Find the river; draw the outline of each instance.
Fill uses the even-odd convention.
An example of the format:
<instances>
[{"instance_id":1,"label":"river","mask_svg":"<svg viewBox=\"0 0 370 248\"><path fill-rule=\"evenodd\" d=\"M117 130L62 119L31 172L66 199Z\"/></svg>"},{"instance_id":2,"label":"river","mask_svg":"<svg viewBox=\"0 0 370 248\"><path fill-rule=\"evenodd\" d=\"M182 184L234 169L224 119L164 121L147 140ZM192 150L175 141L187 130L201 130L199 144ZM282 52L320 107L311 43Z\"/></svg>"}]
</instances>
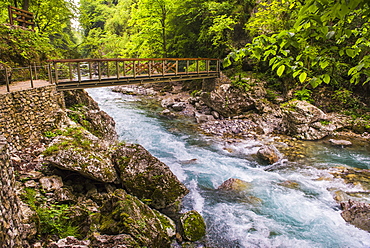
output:
<instances>
[{"instance_id":1,"label":"river","mask_svg":"<svg viewBox=\"0 0 370 248\"><path fill-rule=\"evenodd\" d=\"M327 247L370 247L370 233L366 232L346 223L341 216L339 206L328 189L333 187L349 191L359 191L356 187L350 188L340 180L314 180L320 177L328 175L328 171L331 167L344 165L370 169L370 155L368 149L354 150L318 145L312 149L312 156L304 166L286 160L283 169L271 171L265 171L262 166L248 156L256 152L258 141L250 141L233 146L233 153L226 149L224 144L196 132L193 123L184 119L172 120L158 116L160 109L136 97L113 92L107 88L88 89L89 94L98 102L101 108L114 118L119 136L122 141L141 144L156 157L169 166L174 173L188 188L191 192L184 198L183 211L194 209L202 214L207 224L207 245L211 247ZM251 183L251 188L243 195L223 194L215 189L229 178L237 178ZM299 182L299 187L287 187L283 185L287 181Z\"/></svg>"}]
</instances>

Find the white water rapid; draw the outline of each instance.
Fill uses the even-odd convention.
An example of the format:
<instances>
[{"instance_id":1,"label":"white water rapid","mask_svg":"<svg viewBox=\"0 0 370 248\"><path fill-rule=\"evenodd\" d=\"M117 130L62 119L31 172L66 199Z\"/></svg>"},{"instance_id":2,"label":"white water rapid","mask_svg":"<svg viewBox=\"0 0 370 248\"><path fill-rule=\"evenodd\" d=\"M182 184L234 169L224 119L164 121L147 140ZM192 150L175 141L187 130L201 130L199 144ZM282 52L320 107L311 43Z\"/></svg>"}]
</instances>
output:
<instances>
[{"instance_id":1,"label":"white water rapid","mask_svg":"<svg viewBox=\"0 0 370 248\"><path fill-rule=\"evenodd\" d=\"M257 143L247 142L234 147L231 153L224 149L224 145L192 131L191 124L159 117L156 110L152 108L145 108L145 104L135 97L112 92L109 88L88 89L89 94L98 102L101 108L114 118L117 131L122 141L141 144L156 157L168 165L181 181L189 188L190 192L184 199L184 211L195 209L204 216L207 226L207 244L211 247L300 247L370 247L370 233L359 229L345 222L340 215L340 208L328 189L335 187L342 189L347 186L340 181L314 180L326 173L325 168L335 165L358 162L362 167L370 168L370 154L347 151L348 155L336 150L327 151L325 147L317 150L318 159L313 158L311 163L304 166L298 166L288 161L283 169L272 171L266 171L254 161L246 159L247 155L256 152ZM245 195L233 195L221 193L215 189L229 178L238 178L251 183L252 187ZM298 188L285 187L282 183L288 181L300 182ZM348 191L357 189L344 188Z\"/></svg>"}]
</instances>

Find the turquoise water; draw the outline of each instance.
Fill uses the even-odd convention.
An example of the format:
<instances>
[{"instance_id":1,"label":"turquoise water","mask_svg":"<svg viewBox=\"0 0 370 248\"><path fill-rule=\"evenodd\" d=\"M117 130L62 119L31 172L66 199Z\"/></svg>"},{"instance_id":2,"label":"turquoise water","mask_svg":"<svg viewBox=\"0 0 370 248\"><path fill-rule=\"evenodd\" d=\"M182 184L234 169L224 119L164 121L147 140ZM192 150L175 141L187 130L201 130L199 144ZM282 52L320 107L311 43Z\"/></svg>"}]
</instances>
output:
<instances>
[{"instance_id":1,"label":"turquoise water","mask_svg":"<svg viewBox=\"0 0 370 248\"><path fill-rule=\"evenodd\" d=\"M370 168L370 154L366 147L362 150L348 150L321 145L313 149L312 153L315 157L310 159L308 164L303 166L286 160L281 170L267 171L247 155L255 153L259 143L255 141L246 141L233 147L234 152L228 152L222 142L218 142L194 132L192 123L185 120L172 120L157 116L159 110L134 97L115 93L106 88L88 89L89 94L98 102L101 108L116 120L116 128L122 141L141 144L155 156L168 165L181 181L191 190L184 200L183 211L194 209L203 215L207 224L207 245L216 247L370 247L370 233L358 229L341 219L339 207L327 189L334 188L357 191L357 188L349 188L339 180L329 181L315 179L329 174L326 168L339 165L348 165L364 168ZM235 195L227 194L217 191L217 187L230 178L238 178L250 183L251 187L246 193ZM288 180L300 183L298 188L289 188L280 184Z\"/></svg>"}]
</instances>

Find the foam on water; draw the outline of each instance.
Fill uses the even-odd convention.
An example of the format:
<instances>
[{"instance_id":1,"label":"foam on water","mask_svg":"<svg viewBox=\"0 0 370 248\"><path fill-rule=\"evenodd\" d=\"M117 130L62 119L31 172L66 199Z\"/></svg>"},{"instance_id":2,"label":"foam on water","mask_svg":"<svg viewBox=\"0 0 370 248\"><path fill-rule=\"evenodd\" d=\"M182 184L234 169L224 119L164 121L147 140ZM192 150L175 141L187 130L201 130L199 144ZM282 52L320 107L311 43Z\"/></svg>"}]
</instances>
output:
<instances>
[{"instance_id":1,"label":"foam on water","mask_svg":"<svg viewBox=\"0 0 370 248\"><path fill-rule=\"evenodd\" d=\"M346 223L341 217L336 203L327 188L332 187L346 187L342 182L338 181L331 182L314 180L324 172L311 165L303 168L288 162L288 168L276 171L266 171L254 161L244 159L255 152L259 142L228 145L234 152L225 151L225 144L217 143L196 134L169 131L167 127L172 124L149 114L145 110L138 108L138 104L133 96L126 96L112 92L108 89L92 89L88 92L99 104L101 108L114 118L121 139L130 142L141 144L155 156L168 165L171 169L188 188L191 192L183 199L184 211L195 209L203 215L206 221L208 233L207 238L210 246L221 247L370 247L370 234ZM367 164L370 159L362 153L350 152L341 161L342 154L325 146L323 150L315 154L324 154L311 164L317 163L318 167L347 162L348 158ZM236 195L222 193L216 189L226 180L233 177L241 179L251 183L251 188L247 192ZM299 187L292 189L281 184L286 181L298 182Z\"/></svg>"}]
</instances>

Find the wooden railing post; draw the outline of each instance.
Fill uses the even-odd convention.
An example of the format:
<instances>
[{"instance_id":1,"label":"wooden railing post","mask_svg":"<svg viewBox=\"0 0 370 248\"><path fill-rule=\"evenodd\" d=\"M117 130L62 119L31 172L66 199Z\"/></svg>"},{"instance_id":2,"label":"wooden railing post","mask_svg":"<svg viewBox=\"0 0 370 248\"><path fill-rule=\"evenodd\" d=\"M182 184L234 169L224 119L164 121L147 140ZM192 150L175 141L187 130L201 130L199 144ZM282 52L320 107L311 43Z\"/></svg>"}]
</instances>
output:
<instances>
[{"instance_id":1,"label":"wooden railing post","mask_svg":"<svg viewBox=\"0 0 370 248\"><path fill-rule=\"evenodd\" d=\"M185 61L187 62L186 67L186 74L189 74L189 69L190 61L189 60Z\"/></svg>"},{"instance_id":2,"label":"wooden railing post","mask_svg":"<svg viewBox=\"0 0 370 248\"><path fill-rule=\"evenodd\" d=\"M69 67L69 76L71 82L73 80L72 71L72 67L71 62L68 63Z\"/></svg>"},{"instance_id":3,"label":"wooden railing post","mask_svg":"<svg viewBox=\"0 0 370 248\"><path fill-rule=\"evenodd\" d=\"M178 75L178 62L180 61L176 60L175 73L175 75Z\"/></svg>"},{"instance_id":4,"label":"wooden railing post","mask_svg":"<svg viewBox=\"0 0 370 248\"><path fill-rule=\"evenodd\" d=\"M98 76L100 82L102 77L101 68L101 61L98 61Z\"/></svg>"},{"instance_id":5,"label":"wooden railing post","mask_svg":"<svg viewBox=\"0 0 370 248\"><path fill-rule=\"evenodd\" d=\"M126 65L124 60L123 63L123 76L126 76Z\"/></svg>"},{"instance_id":6,"label":"wooden railing post","mask_svg":"<svg viewBox=\"0 0 370 248\"><path fill-rule=\"evenodd\" d=\"M118 81L120 77L119 72L119 64L118 60L115 61L116 67L116 73L117 79Z\"/></svg>"},{"instance_id":7,"label":"wooden railing post","mask_svg":"<svg viewBox=\"0 0 370 248\"><path fill-rule=\"evenodd\" d=\"M9 4L8 8L8 12L10 25L14 25L12 13L11 7Z\"/></svg>"},{"instance_id":8,"label":"wooden railing post","mask_svg":"<svg viewBox=\"0 0 370 248\"><path fill-rule=\"evenodd\" d=\"M30 79L31 84L31 88L34 88L33 80L32 67L33 66L29 65Z\"/></svg>"},{"instance_id":9,"label":"wooden railing post","mask_svg":"<svg viewBox=\"0 0 370 248\"><path fill-rule=\"evenodd\" d=\"M107 65L107 77L109 78L110 77L109 66L109 61L106 61Z\"/></svg>"},{"instance_id":10,"label":"wooden railing post","mask_svg":"<svg viewBox=\"0 0 370 248\"><path fill-rule=\"evenodd\" d=\"M133 77L136 78L136 63L135 62L137 61L133 61Z\"/></svg>"},{"instance_id":11,"label":"wooden railing post","mask_svg":"<svg viewBox=\"0 0 370 248\"><path fill-rule=\"evenodd\" d=\"M80 62L78 62L77 65L77 70L78 78L78 82L81 83L81 73Z\"/></svg>"},{"instance_id":12,"label":"wooden railing post","mask_svg":"<svg viewBox=\"0 0 370 248\"><path fill-rule=\"evenodd\" d=\"M208 75L209 75L210 67L210 60L207 59L206 62L206 70Z\"/></svg>"},{"instance_id":13,"label":"wooden railing post","mask_svg":"<svg viewBox=\"0 0 370 248\"><path fill-rule=\"evenodd\" d=\"M197 74L199 74L199 60L196 60L196 66Z\"/></svg>"},{"instance_id":14,"label":"wooden railing post","mask_svg":"<svg viewBox=\"0 0 370 248\"><path fill-rule=\"evenodd\" d=\"M150 78L151 76L152 67L151 69L152 61L149 60L148 63L148 74Z\"/></svg>"},{"instance_id":15,"label":"wooden railing post","mask_svg":"<svg viewBox=\"0 0 370 248\"><path fill-rule=\"evenodd\" d=\"M89 72L89 77L91 81L92 78L92 66L91 61L88 62Z\"/></svg>"},{"instance_id":16,"label":"wooden railing post","mask_svg":"<svg viewBox=\"0 0 370 248\"><path fill-rule=\"evenodd\" d=\"M54 62L55 76L55 80L56 78L55 83L57 86L58 82L58 67L57 63Z\"/></svg>"},{"instance_id":17,"label":"wooden railing post","mask_svg":"<svg viewBox=\"0 0 370 248\"><path fill-rule=\"evenodd\" d=\"M5 76L6 82L7 92L10 92L10 90L9 83L10 85L8 74L8 69L9 68L5 67Z\"/></svg>"},{"instance_id":18,"label":"wooden railing post","mask_svg":"<svg viewBox=\"0 0 370 248\"><path fill-rule=\"evenodd\" d=\"M163 60L162 63L162 76L164 76L165 72L165 60Z\"/></svg>"}]
</instances>

